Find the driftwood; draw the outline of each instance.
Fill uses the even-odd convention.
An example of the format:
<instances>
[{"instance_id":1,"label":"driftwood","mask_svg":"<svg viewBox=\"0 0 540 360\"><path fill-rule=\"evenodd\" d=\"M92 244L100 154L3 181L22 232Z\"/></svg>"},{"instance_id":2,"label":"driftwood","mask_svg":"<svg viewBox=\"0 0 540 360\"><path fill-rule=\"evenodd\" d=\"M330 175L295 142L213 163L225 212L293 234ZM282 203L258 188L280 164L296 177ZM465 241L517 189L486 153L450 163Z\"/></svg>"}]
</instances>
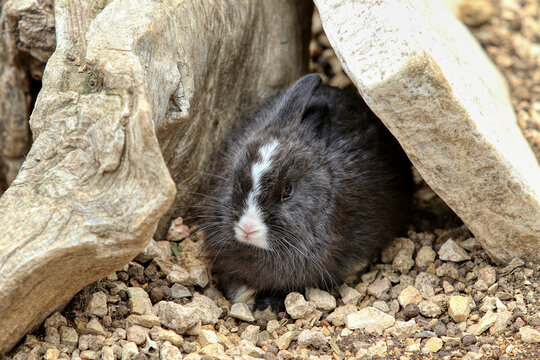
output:
<instances>
[{"instance_id":1,"label":"driftwood","mask_svg":"<svg viewBox=\"0 0 540 360\"><path fill-rule=\"evenodd\" d=\"M32 81L40 81L45 63L51 55L55 48L54 19L52 11L52 1L48 0L40 1L0 1L0 56L0 195L13 180L18 172L31 143L28 119L33 98L33 91L37 84Z\"/></svg>"},{"instance_id":2,"label":"driftwood","mask_svg":"<svg viewBox=\"0 0 540 360\"><path fill-rule=\"evenodd\" d=\"M120 0L106 1L56 0L54 6L57 46L43 73L43 85L30 120L33 144L17 176L0 200L0 353L7 351L27 332L33 329L51 312L61 307L78 291L89 283L109 274L131 260L152 237L159 221L175 200L175 182L179 189L176 201L187 203L195 199L186 189L195 192L209 180L201 174L212 171L220 141L241 112L268 94L289 84L306 70L311 3L293 0L267 1L241 0L230 3L222 1L182 1ZM13 1L13 8L23 5L26 1Z\"/></svg>"}]
</instances>

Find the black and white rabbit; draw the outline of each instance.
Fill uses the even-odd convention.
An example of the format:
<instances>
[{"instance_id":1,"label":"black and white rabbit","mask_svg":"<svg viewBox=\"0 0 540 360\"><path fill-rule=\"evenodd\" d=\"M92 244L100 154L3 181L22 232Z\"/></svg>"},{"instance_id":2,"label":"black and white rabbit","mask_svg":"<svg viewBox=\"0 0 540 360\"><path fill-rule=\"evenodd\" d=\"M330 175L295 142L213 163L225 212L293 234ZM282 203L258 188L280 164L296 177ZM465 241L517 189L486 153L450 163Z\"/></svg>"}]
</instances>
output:
<instances>
[{"instance_id":1,"label":"black and white rabbit","mask_svg":"<svg viewBox=\"0 0 540 360\"><path fill-rule=\"evenodd\" d=\"M228 297L233 299L247 289L252 289L265 296L281 296L290 291L303 291L307 286L328 289L340 284L360 260L370 259L406 226L410 212L413 185L409 161L398 143L356 92L320 85L322 79L314 73L300 79L289 89L272 97L260 108L245 117L230 137L221 164L220 180L213 195L203 248Z\"/></svg>"}]
</instances>

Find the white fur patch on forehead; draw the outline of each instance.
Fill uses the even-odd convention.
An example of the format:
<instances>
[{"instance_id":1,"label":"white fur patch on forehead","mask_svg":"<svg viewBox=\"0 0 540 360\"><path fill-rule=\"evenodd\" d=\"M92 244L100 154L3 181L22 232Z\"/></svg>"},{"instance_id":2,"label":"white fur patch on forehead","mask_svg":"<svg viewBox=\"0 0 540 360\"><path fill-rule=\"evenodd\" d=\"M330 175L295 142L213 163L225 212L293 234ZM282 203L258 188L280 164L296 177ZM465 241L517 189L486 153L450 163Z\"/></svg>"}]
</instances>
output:
<instances>
[{"instance_id":1,"label":"white fur patch on forehead","mask_svg":"<svg viewBox=\"0 0 540 360\"><path fill-rule=\"evenodd\" d=\"M252 185L252 189L248 195L245 208L241 217L235 227L235 236L238 241L246 243L265 249L270 249L267 239L267 235L268 231L267 227L264 223L261 211L256 199L260 192L262 176L271 168L271 159L275 152L279 143L276 139L262 146L259 150L260 159L254 163L251 169Z\"/></svg>"},{"instance_id":2,"label":"white fur patch on forehead","mask_svg":"<svg viewBox=\"0 0 540 360\"><path fill-rule=\"evenodd\" d=\"M251 174L253 183L253 187L252 192L258 193L260 189L260 180L263 174L269 170L271 165L271 159L274 154L279 142L275 139L269 143L262 146L259 150L260 160L254 164L251 170Z\"/></svg>"}]
</instances>

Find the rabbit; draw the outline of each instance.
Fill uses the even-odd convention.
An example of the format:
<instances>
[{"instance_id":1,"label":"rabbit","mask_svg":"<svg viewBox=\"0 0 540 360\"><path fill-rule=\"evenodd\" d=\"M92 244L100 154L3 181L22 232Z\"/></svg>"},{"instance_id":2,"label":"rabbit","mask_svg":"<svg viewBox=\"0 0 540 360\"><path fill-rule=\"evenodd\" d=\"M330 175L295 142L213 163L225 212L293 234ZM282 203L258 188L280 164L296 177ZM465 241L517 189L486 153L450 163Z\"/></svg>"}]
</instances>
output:
<instances>
[{"instance_id":1,"label":"rabbit","mask_svg":"<svg viewBox=\"0 0 540 360\"><path fill-rule=\"evenodd\" d=\"M240 302L244 293L257 293L257 304L274 304L291 291L302 291L309 286L329 290L342 283L360 261L371 260L385 245L406 228L411 210L413 186L410 162L399 144L356 92L321 85L320 75L310 74L300 79L288 89L272 97L261 107L247 114L228 138L220 163L219 178L211 197L202 248L227 297Z\"/></svg>"}]
</instances>

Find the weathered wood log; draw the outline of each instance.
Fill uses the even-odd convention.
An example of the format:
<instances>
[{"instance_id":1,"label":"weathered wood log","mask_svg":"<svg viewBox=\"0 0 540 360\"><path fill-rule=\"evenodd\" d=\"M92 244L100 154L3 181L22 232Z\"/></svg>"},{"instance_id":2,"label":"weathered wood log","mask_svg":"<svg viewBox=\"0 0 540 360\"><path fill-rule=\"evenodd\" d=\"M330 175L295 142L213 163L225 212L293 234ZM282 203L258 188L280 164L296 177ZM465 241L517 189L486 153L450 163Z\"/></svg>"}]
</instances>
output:
<instances>
[{"instance_id":1,"label":"weathered wood log","mask_svg":"<svg viewBox=\"0 0 540 360\"><path fill-rule=\"evenodd\" d=\"M5 190L5 186L10 184L17 174L31 143L28 121L32 99L32 84L31 79L41 80L43 69L46 62L54 50L55 46L54 21L51 0L35 1L8 0L10 1L0 1L0 150L0 194Z\"/></svg>"},{"instance_id":2,"label":"weathered wood log","mask_svg":"<svg viewBox=\"0 0 540 360\"><path fill-rule=\"evenodd\" d=\"M382 120L398 140L426 182L459 216L479 240L488 254L496 261L507 262L516 257L539 261L540 255L540 166L518 127L505 81L467 29L453 16L441 0L424 0L412 2L405 0L315 0L326 34L345 70L367 103Z\"/></svg>"},{"instance_id":3,"label":"weathered wood log","mask_svg":"<svg viewBox=\"0 0 540 360\"><path fill-rule=\"evenodd\" d=\"M264 96L287 85L301 75L307 67L307 47L311 4L307 1L283 0L278 1L244 0L228 3L221 1L185 1L117 0L109 1L57 0L55 4L56 48L43 73L43 85L30 120L34 143L17 177L0 199L0 326L0 353L7 351L27 332L36 327L48 314L62 306L81 288L121 267L135 256L151 238L159 220L174 200L175 186L171 174L181 190L177 200L188 199L185 189L195 190L208 180L201 174L214 168L218 145L241 112Z\"/></svg>"}]
</instances>

